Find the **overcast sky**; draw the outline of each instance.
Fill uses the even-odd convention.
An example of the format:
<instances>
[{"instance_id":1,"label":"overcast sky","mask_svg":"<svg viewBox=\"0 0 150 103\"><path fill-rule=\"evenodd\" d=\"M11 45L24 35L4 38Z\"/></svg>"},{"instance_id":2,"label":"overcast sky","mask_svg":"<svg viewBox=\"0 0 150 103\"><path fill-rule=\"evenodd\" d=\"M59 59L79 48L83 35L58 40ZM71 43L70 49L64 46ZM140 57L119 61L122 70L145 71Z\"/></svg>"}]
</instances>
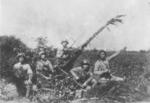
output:
<instances>
[{"instance_id":1,"label":"overcast sky","mask_svg":"<svg viewBox=\"0 0 150 103\"><path fill-rule=\"evenodd\" d=\"M77 46L80 45L89 37L99 28L111 18L119 14L125 14L126 16L124 19L124 24L120 24L116 26L110 26L111 31L105 30L96 38L91 42L88 48L113 49L117 50L126 46L131 50L150 49L150 0L1 0L0 11L0 35L14 35L19 38L30 47L36 47L35 39L40 36L47 36L49 41L48 45L53 45L57 47L60 46L60 41L65 39L69 39L70 41L77 40L75 45Z\"/></svg>"}]
</instances>

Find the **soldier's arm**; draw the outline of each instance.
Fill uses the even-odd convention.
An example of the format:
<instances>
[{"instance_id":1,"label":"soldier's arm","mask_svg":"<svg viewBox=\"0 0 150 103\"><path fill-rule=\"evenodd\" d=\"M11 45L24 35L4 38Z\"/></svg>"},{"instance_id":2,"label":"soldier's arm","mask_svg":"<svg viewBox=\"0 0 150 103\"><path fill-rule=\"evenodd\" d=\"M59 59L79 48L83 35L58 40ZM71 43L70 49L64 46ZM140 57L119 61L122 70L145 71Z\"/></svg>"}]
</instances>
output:
<instances>
[{"instance_id":1,"label":"soldier's arm","mask_svg":"<svg viewBox=\"0 0 150 103\"><path fill-rule=\"evenodd\" d=\"M38 74L41 69L40 63L38 62L36 62L36 71Z\"/></svg>"},{"instance_id":2,"label":"soldier's arm","mask_svg":"<svg viewBox=\"0 0 150 103\"><path fill-rule=\"evenodd\" d=\"M83 84L82 86L84 86L82 87L86 86L93 78L92 74Z\"/></svg>"},{"instance_id":3,"label":"soldier's arm","mask_svg":"<svg viewBox=\"0 0 150 103\"><path fill-rule=\"evenodd\" d=\"M33 72L30 65L27 65L27 72L29 79L30 80L31 80L33 76Z\"/></svg>"},{"instance_id":4,"label":"soldier's arm","mask_svg":"<svg viewBox=\"0 0 150 103\"><path fill-rule=\"evenodd\" d=\"M111 61L109 60L111 60L120 54L121 52L126 50L126 47L124 47L124 48L119 51L118 51L110 56L106 58L108 59L107 60Z\"/></svg>"},{"instance_id":5,"label":"soldier's arm","mask_svg":"<svg viewBox=\"0 0 150 103\"><path fill-rule=\"evenodd\" d=\"M19 67L16 63L13 67L13 71L15 76L18 78L20 77L19 72L18 74L18 69Z\"/></svg>"},{"instance_id":6,"label":"soldier's arm","mask_svg":"<svg viewBox=\"0 0 150 103\"><path fill-rule=\"evenodd\" d=\"M53 66L51 62L49 60L48 66L49 64L49 68L53 73L54 71Z\"/></svg>"},{"instance_id":7,"label":"soldier's arm","mask_svg":"<svg viewBox=\"0 0 150 103\"><path fill-rule=\"evenodd\" d=\"M72 70L70 71L74 78L77 80L79 79L78 74L77 76L76 71L78 71L78 68L72 68L74 69L70 69Z\"/></svg>"},{"instance_id":8,"label":"soldier's arm","mask_svg":"<svg viewBox=\"0 0 150 103\"><path fill-rule=\"evenodd\" d=\"M107 58L108 61L112 60L114 58L120 54L122 52L120 51L117 52L108 57Z\"/></svg>"}]
</instances>

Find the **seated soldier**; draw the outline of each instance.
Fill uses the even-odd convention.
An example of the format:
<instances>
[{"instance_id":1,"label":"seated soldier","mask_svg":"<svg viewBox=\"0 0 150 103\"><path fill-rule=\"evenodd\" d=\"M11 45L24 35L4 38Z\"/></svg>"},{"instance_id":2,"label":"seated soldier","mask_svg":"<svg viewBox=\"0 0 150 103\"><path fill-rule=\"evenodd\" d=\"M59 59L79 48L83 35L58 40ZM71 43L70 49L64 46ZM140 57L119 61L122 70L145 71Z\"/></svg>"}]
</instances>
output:
<instances>
[{"instance_id":1,"label":"seated soldier","mask_svg":"<svg viewBox=\"0 0 150 103\"><path fill-rule=\"evenodd\" d=\"M17 91L20 93L24 87L21 86L25 86L26 91L25 92L26 97L29 97L29 95L31 87L32 81L31 82L33 74L33 73L31 68L29 64L25 61L25 57L24 53L20 53L17 55L18 63L15 64L13 68L14 70L15 76L17 80L16 83L17 81L16 86L17 84L17 89L21 89ZM21 95L25 94L23 93L19 94Z\"/></svg>"},{"instance_id":2,"label":"seated soldier","mask_svg":"<svg viewBox=\"0 0 150 103\"><path fill-rule=\"evenodd\" d=\"M94 74L93 74L95 78L96 82L101 82L102 80L102 82L105 81L110 80L119 81L123 81L123 78L117 77L111 74L110 72L110 68L109 64L110 60L111 60L115 57L121 53L121 51L125 51L126 47L124 49L119 51L120 52L117 52L114 54L108 57L107 56L106 52L103 50L102 49L99 53L99 60L96 61L94 69ZM96 84L98 83L94 83Z\"/></svg>"},{"instance_id":3,"label":"seated soldier","mask_svg":"<svg viewBox=\"0 0 150 103\"><path fill-rule=\"evenodd\" d=\"M83 60L81 63L81 66L77 67L74 68L70 71L73 76L75 79L76 80L83 86L83 85L88 79L88 77L89 79L92 74L90 70L90 65L88 61L87 60Z\"/></svg>"}]
</instances>

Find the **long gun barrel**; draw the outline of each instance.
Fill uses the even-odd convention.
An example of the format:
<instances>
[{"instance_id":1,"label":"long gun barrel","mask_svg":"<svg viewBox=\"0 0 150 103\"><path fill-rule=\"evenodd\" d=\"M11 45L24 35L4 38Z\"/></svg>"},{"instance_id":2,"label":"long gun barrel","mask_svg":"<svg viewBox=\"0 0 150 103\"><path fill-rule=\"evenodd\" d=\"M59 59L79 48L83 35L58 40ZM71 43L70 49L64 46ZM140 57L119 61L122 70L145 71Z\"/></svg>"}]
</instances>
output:
<instances>
[{"instance_id":1,"label":"long gun barrel","mask_svg":"<svg viewBox=\"0 0 150 103\"><path fill-rule=\"evenodd\" d=\"M81 50L83 50L95 37L107 27L107 25L105 25L102 27L96 32L91 36L93 37L91 37L81 46Z\"/></svg>"},{"instance_id":2,"label":"long gun barrel","mask_svg":"<svg viewBox=\"0 0 150 103\"><path fill-rule=\"evenodd\" d=\"M81 49L84 49L95 37L99 34L107 27L111 24L111 25L115 25L116 22L122 23L122 19L119 19L124 16L126 15L117 15L116 17L111 19L103 26L95 32L92 36L92 37L89 38L81 47Z\"/></svg>"},{"instance_id":3,"label":"long gun barrel","mask_svg":"<svg viewBox=\"0 0 150 103\"><path fill-rule=\"evenodd\" d=\"M61 68L67 72L71 70L73 67L74 63L77 59L82 53L84 51L85 47L87 47L88 44L99 34L107 27L111 24L111 25L115 25L115 23L120 22L118 23L122 23L122 19L119 19L124 16L126 15L117 15L116 17L111 19L103 26L94 33L81 47L75 52L73 56L73 57Z\"/></svg>"}]
</instances>

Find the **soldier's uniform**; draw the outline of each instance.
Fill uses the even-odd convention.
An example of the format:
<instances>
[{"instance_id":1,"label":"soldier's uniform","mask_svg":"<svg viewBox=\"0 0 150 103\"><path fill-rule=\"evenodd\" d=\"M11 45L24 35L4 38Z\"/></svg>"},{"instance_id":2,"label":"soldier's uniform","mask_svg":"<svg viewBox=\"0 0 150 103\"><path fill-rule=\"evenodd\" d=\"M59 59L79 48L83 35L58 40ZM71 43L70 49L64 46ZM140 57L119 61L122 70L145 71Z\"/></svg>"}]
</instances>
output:
<instances>
[{"instance_id":1,"label":"soldier's uniform","mask_svg":"<svg viewBox=\"0 0 150 103\"><path fill-rule=\"evenodd\" d=\"M33 73L31 68L29 64L25 63L24 63L19 62L15 64L13 68L15 75L17 81L16 81L19 87L19 88L18 89L24 88L25 87L26 88L22 91L23 92L19 94L22 95L26 94L26 97L30 96L29 95L30 90L32 82L31 81ZM24 57L23 54L18 54L17 58L18 56L18 58L22 56ZM20 90L17 92L22 92ZM24 86L22 87L19 86Z\"/></svg>"},{"instance_id":2,"label":"soldier's uniform","mask_svg":"<svg viewBox=\"0 0 150 103\"><path fill-rule=\"evenodd\" d=\"M81 83L83 84L90 76L90 73L86 71L84 71L82 67L75 67L77 68L73 68L72 71L76 74L78 79L77 80Z\"/></svg>"},{"instance_id":3,"label":"soldier's uniform","mask_svg":"<svg viewBox=\"0 0 150 103\"><path fill-rule=\"evenodd\" d=\"M67 45L69 44L69 42L65 40L66 41L62 41L61 44L63 45L62 49L58 50L57 51L56 57L57 59L57 65L62 65L66 63L64 62L67 62L70 58L71 56L70 51L70 47L69 49ZM63 43L67 44L65 45L64 47Z\"/></svg>"},{"instance_id":4,"label":"soldier's uniform","mask_svg":"<svg viewBox=\"0 0 150 103\"><path fill-rule=\"evenodd\" d=\"M53 71L52 63L48 60L41 60L37 61L37 63L36 70L46 76L50 76L48 75L51 74Z\"/></svg>"},{"instance_id":5,"label":"soldier's uniform","mask_svg":"<svg viewBox=\"0 0 150 103\"><path fill-rule=\"evenodd\" d=\"M29 79L29 75L33 75L31 74L33 73L31 68L29 64L25 64L17 63L14 65L14 71L16 71L16 77L21 78L25 80L28 80Z\"/></svg>"},{"instance_id":6,"label":"soldier's uniform","mask_svg":"<svg viewBox=\"0 0 150 103\"><path fill-rule=\"evenodd\" d=\"M100 79L107 80L122 81L125 79L123 78L122 78L115 76L111 74L110 75L110 70L109 61L111 60L121 53L121 52L126 50L126 47L123 48L123 49L119 51L108 57L107 56L106 52L103 50L100 51L100 59L96 61L94 71L94 75L96 76L97 74L98 79L97 77L97 81Z\"/></svg>"},{"instance_id":7,"label":"soldier's uniform","mask_svg":"<svg viewBox=\"0 0 150 103\"><path fill-rule=\"evenodd\" d=\"M94 71L94 75L97 75L99 79L100 78L104 78L111 79L110 72L109 74L110 69L109 71L110 65L109 67L109 62L106 58L106 60L97 60L95 64Z\"/></svg>"},{"instance_id":8,"label":"soldier's uniform","mask_svg":"<svg viewBox=\"0 0 150 103\"><path fill-rule=\"evenodd\" d=\"M55 57L60 58L64 60L67 60L69 57L69 49L70 48L66 47L62 49L57 51L57 56Z\"/></svg>"},{"instance_id":9,"label":"soldier's uniform","mask_svg":"<svg viewBox=\"0 0 150 103\"><path fill-rule=\"evenodd\" d=\"M106 60L97 60L95 64L94 72L94 76L93 76L96 81L99 82L105 82L109 80L118 81L123 81L124 79L125 78L118 77L111 74L110 72L109 59L106 58Z\"/></svg>"},{"instance_id":10,"label":"soldier's uniform","mask_svg":"<svg viewBox=\"0 0 150 103\"><path fill-rule=\"evenodd\" d=\"M78 87L76 91L75 95L76 93L75 97L77 98L81 98L85 96L84 94L86 94L89 89L90 89L92 84L91 83L93 82L89 82L91 81L90 76L91 78L92 74L90 70L90 65L88 61L87 60L83 60L85 61L82 61L81 66L77 67L74 68L70 71L73 76L79 84L78 83L79 89ZM83 88L84 86L85 90L81 89L81 86ZM89 80L90 78L90 81Z\"/></svg>"},{"instance_id":11,"label":"soldier's uniform","mask_svg":"<svg viewBox=\"0 0 150 103\"><path fill-rule=\"evenodd\" d=\"M82 84L91 76L91 71L90 70L89 63L87 61L83 61L83 64L82 62L81 66L73 68L70 72L71 72L71 73L78 82ZM85 69L83 69L82 65L87 65L89 66Z\"/></svg>"},{"instance_id":12,"label":"soldier's uniform","mask_svg":"<svg viewBox=\"0 0 150 103\"><path fill-rule=\"evenodd\" d=\"M105 82L107 81L105 80L110 80L112 77L111 73L110 75L109 66L109 61L107 60L101 61L103 60L97 60L95 64L93 74L92 72L90 76L83 85L84 86L85 86L89 83L91 82L92 87L94 87L98 82L102 82L100 83Z\"/></svg>"},{"instance_id":13,"label":"soldier's uniform","mask_svg":"<svg viewBox=\"0 0 150 103\"><path fill-rule=\"evenodd\" d=\"M37 60L36 68L37 78L37 82L39 89L41 86L45 86L46 85L47 86L45 82L47 82L47 79L50 79L51 74L54 72L52 64L48 59L44 58L43 59L41 58L38 62ZM39 54L41 56L43 53L45 56L45 53L43 52Z\"/></svg>"}]
</instances>

